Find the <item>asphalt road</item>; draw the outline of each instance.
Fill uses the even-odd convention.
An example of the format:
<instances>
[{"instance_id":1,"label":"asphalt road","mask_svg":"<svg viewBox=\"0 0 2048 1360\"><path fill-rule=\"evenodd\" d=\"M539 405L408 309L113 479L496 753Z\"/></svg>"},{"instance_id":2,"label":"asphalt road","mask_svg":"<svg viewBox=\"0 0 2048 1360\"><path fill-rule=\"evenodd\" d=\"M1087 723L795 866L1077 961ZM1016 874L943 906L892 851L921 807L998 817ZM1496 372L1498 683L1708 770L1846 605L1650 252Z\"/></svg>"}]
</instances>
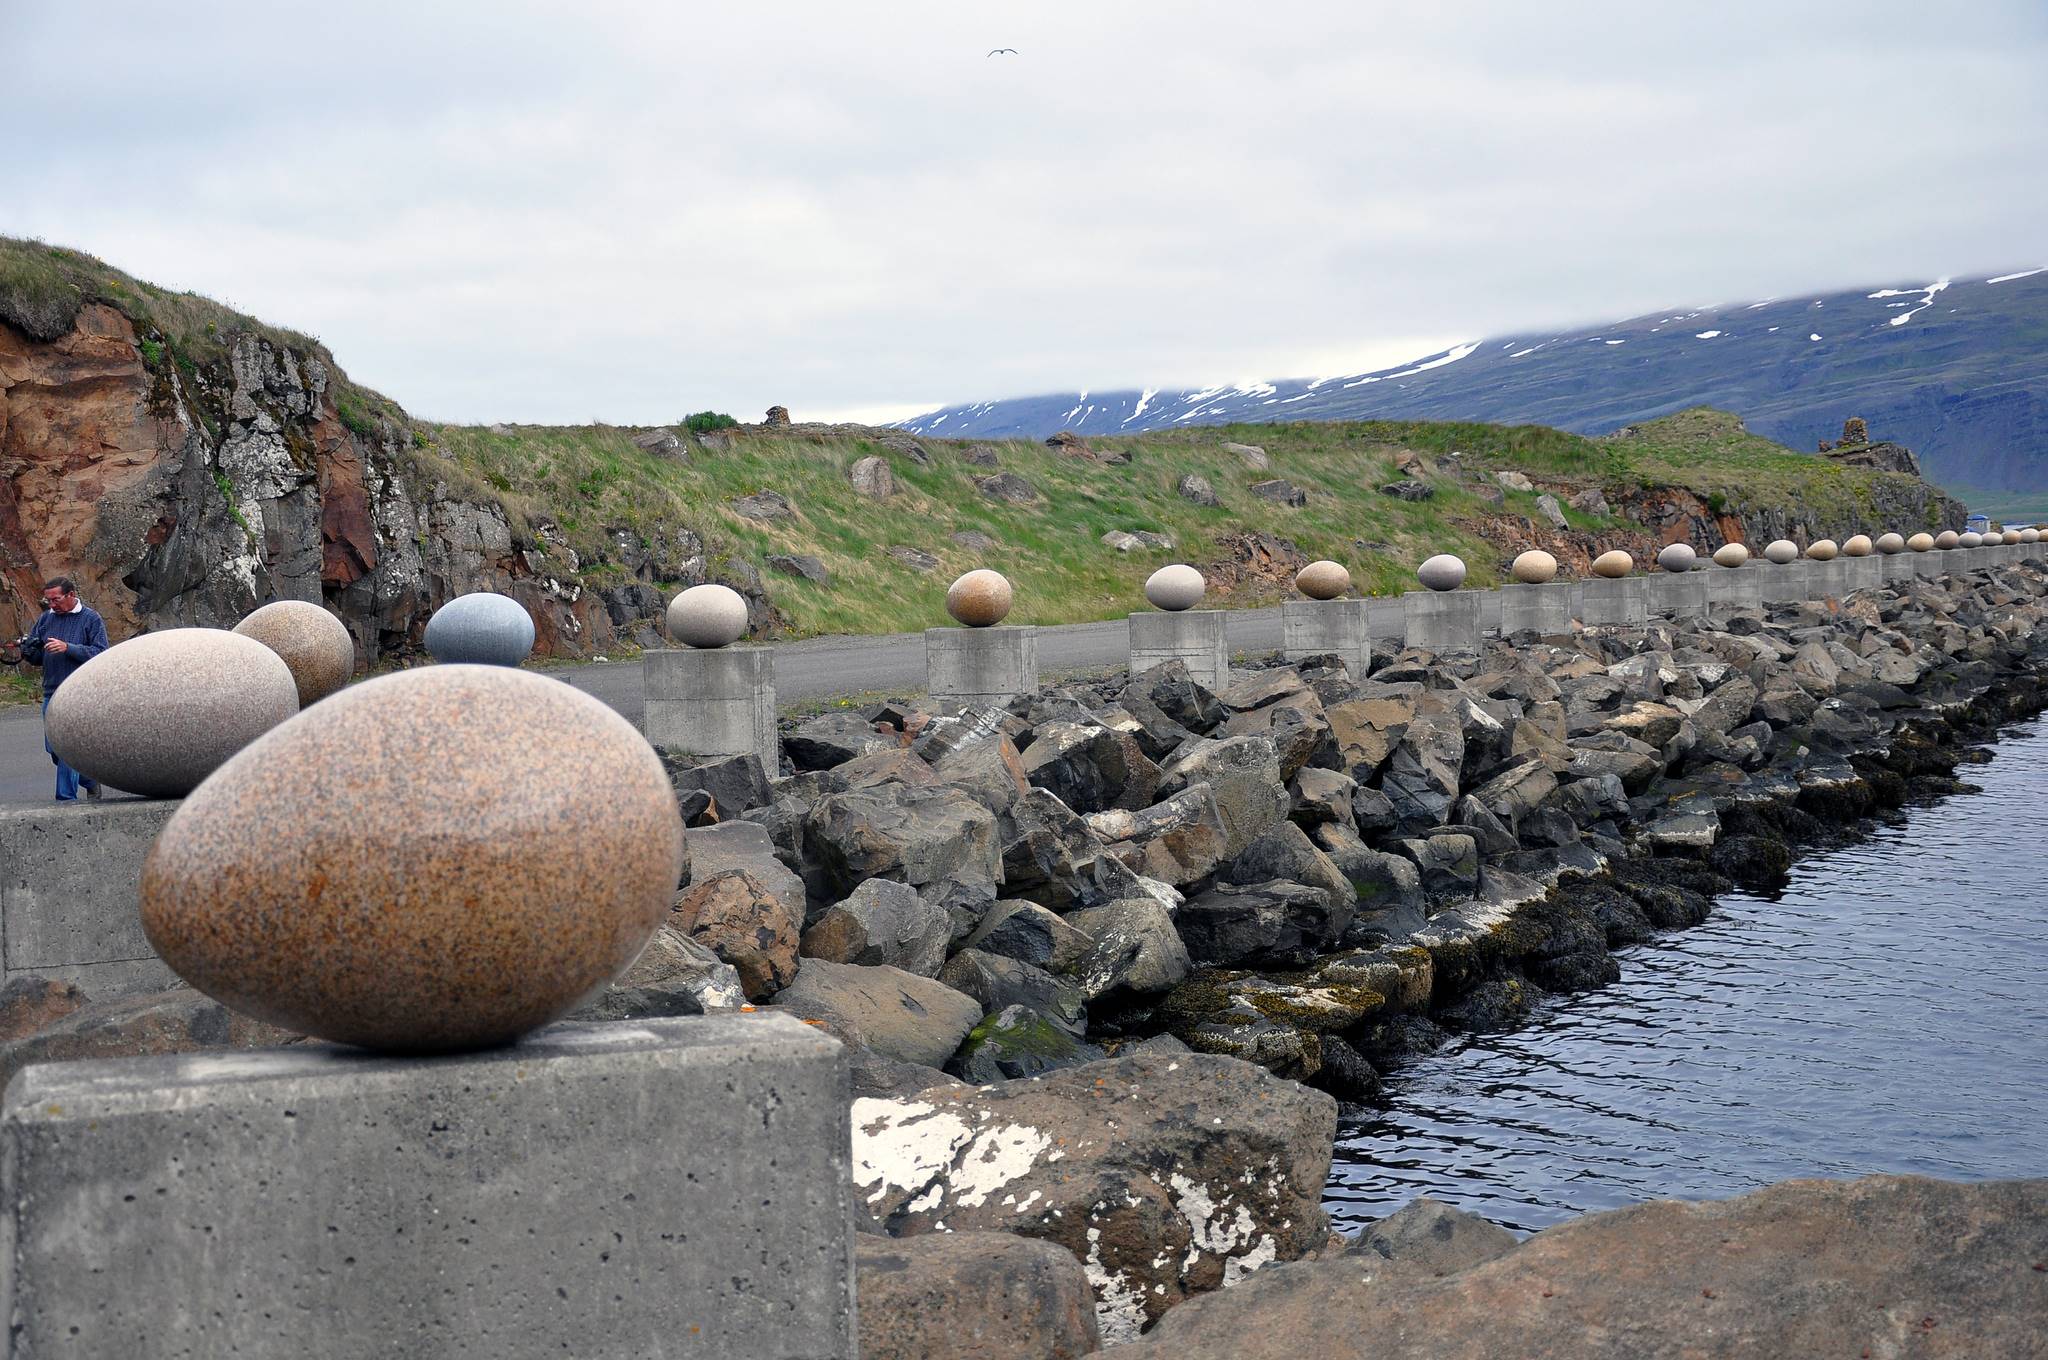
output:
<instances>
[{"instance_id":1,"label":"asphalt road","mask_svg":"<svg viewBox=\"0 0 2048 1360\"><path fill-rule=\"evenodd\" d=\"M925 682L923 638L919 633L877 636L821 638L776 645L776 691L782 703L833 696L876 692L917 693ZM0 806L48 801L53 795L53 770L43 746L39 711L27 706L0 714ZM1041 670L1046 675L1123 664L1128 656L1128 625L1119 621L1041 628L1037 645ZM638 661L566 665L549 671L595 696L637 724L642 711L642 669ZM1229 611L1225 632L1232 653L1270 653L1282 646L1279 608ZM1376 602L1371 617L1375 636L1398 636L1401 630L1401 602L1392 599Z\"/></svg>"}]
</instances>

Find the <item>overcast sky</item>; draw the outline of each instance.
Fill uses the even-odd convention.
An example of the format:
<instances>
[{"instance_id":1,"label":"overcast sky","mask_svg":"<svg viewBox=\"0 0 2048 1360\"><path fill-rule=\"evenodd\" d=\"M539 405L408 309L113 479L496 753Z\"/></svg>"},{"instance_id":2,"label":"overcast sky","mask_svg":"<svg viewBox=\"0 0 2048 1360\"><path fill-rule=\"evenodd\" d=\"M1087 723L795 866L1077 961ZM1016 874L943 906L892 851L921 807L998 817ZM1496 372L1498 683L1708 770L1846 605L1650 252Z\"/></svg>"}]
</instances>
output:
<instances>
[{"instance_id":1,"label":"overcast sky","mask_svg":"<svg viewBox=\"0 0 2048 1360\"><path fill-rule=\"evenodd\" d=\"M655 423L710 406L750 419L779 402L800 418L901 415L945 403L1043 391L1361 372L1485 335L1699 304L2048 261L2048 4L2011 3L1380 3L998 0L690 5L435 3L297 5L0 0L0 87L6 88L0 231L81 247L158 284L196 290L325 339L350 373L428 418Z\"/></svg>"}]
</instances>

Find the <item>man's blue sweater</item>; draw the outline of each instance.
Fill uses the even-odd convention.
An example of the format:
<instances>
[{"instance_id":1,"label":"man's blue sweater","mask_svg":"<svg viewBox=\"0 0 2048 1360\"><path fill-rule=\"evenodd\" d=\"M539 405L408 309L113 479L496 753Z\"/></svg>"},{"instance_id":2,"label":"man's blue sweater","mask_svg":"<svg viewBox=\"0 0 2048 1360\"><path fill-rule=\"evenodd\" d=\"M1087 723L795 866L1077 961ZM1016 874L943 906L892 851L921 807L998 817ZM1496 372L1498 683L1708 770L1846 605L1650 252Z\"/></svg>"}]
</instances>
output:
<instances>
[{"instance_id":1,"label":"man's blue sweater","mask_svg":"<svg viewBox=\"0 0 2048 1360\"><path fill-rule=\"evenodd\" d=\"M107 648L109 643L103 620L95 610L81 604L75 612L59 613L45 609L31 629L23 649L23 659L41 654L44 692L47 699L81 665ZM63 640L68 649L60 653L44 650L42 643L51 639Z\"/></svg>"}]
</instances>

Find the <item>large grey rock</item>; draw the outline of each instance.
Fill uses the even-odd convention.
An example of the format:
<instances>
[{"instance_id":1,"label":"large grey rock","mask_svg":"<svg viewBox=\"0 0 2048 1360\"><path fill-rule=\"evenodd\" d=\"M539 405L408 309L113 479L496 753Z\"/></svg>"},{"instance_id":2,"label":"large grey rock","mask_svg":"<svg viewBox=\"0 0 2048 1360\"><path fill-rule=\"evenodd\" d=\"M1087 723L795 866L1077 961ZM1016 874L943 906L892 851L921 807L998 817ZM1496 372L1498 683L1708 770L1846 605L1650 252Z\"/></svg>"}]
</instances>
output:
<instances>
[{"instance_id":1,"label":"large grey rock","mask_svg":"<svg viewBox=\"0 0 2048 1360\"><path fill-rule=\"evenodd\" d=\"M1122 899L1067 914L1066 921L1095 940L1090 950L1072 966L1071 973L1089 1001L1116 1004L1168 992L1185 978L1190 968L1190 955L1167 909L1152 897Z\"/></svg>"},{"instance_id":2,"label":"large grey rock","mask_svg":"<svg viewBox=\"0 0 2048 1360\"><path fill-rule=\"evenodd\" d=\"M1072 1028L1019 1002L985 1017L966 1038L947 1069L972 1085L1039 1077L1046 1073L1103 1059L1104 1050L1077 1037Z\"/></svg>"},{"instance_id":3,"label":"large grey rock","mask_svg":"<svg viewBox=\"0 0 2048 1360\"><path fill-rule=\"evenodd\" d=\"M1020 755L1008 736L999 732L987 738L949 751L931 767L937 780L962 788L998 817L1008 811L1029 787Z\"/></svg>"},{"instance_id":4,"label":"large grey rock","mask_svg":"<svg viewBox=\"0 0 2048 1360\"><path fill-rule=\"evenodd\" d=\"M782 750L798 770L828 770L861 755L899 745L898 741L877 731L874 724L854 712L830 712L804 721L782 735Z\"/></svg>"},{"instance_id":5,"label":"large grey rock","mask_svg":"<svg viewBox=\"0 0 2048 1360\"><path fill-rule=\"evenodd\" d=\"M1159 781L1159 772L1130 735L1095 724L1052 722L1040 725L1020 759L1026 781L1053 793L1075 813L1098 812L1111 807L1140 808L1150 803Z\"/></svg>"},{"instance_id":6,"label":"large grey rock","mask_svg":"<svg viewBox=\"0 0 2048 1360\"><path fill-rule=\"evenodd\" d=\"M685 836L691 882L700 882L734 870L743 870L791 911L799 923L803 921L806 909L806 895L802 879L781 861L775 844L766 828L754 822L742 821L689 829Z\"/></svg>"},{"instance_id":7,"label":"large grey rock","mask_svg":"<svg viewBox=\"0 0 2048 1360\"><path fill-rule=\"evenodd\" d=\"M988 911L962 945L962 950L971 949L1018 960L1056 972L1066 971L1093 947L1093 939L1047 908L1028 901L1005 898Z\"/></svg>"},{"instance_id":8,"label":"large grey rock","mask_svg":"<svg viewBox=\"0 0 2048 1360\"><path fill-rule=\"evenodd\" d=\"M983 1014L979 1004L939 982L892 967L839 964L820 959L805 960L794 983L775 998L775 1008L821 1024L841 1038L898 1061L930 1067L942 1067Z\"/></svg>"},{"instance_id":9,"label":"large grey rock","mask_svg":"<svg viewBox=\"0 0 2048 1360\"><path fill-rule=\"evenodd\" d=\"M1089 1281L1077 1258L1058 1245L1001 1232L974 1230L896 1239L861 1233L855 1239L856 1280L859 1303L859 1353L863 1360L1077 1360L1098 1350L1100 1338Z\"/></svg>"},{"instance_id":10,"label":"large grey rock","mask_svg":"<svg viewBox=\"0 0 2048 1360\"><path fill-rule=\"evenodd\" d=\"M951 933L951 920L942 908L923 899L913 887L891 880L871 879L859 884L845 900L827 909L802 934L802 955L844 964L889 965L920 976L936 977L944 964Z\"/></svg>"},{"instance_id":11,"label":"large grey rock","mask_svg":"<svg viewBox=\"0 0 2048 1360\"><path fill-rule=\"evenodd\" d=\"M1160 791L1169 796L1200 782L1209 784L1226 836L1222 858L1233 858L1287 815L1289 804L1277 750L1270 736L1248 735L1219 740L1203 740L1168 767Z\"/></svg>"},{"instance_id":12,"label":"large grey rock","mask_svg":"<svg viewBox=\"0 0 2048 1360\"><path fill-rule=\"evenodd\" d=\"M830 795L820 801L806 820L804 838L806 860L820 866L823 882L842 895L869 877L890 877L920 888L962 881L993 886L1002 880L995 816L966 792L945 786L918 788L891 784Z\"/></svg>"},{"instance_id":13,"label":"large grey rock","mask_svg":"<svg viewBox=\"0 0 2048 1360\"><path fill-rule=\"evenodd\" d=\"M995 1228L1056 1242L1080 1259L1092 1282L1105 1339L1127 1339L1189 1295L1230 1285L1265 1262L1293 1260L1327 1242L1321 1195L1329 1164L1337 1111L1334 1099L1225 1057L1147 1053L1093 1063L983 1090L944 1088L907 1101L857 1100L852 1113L855 1198L878 1225L896 1235Z\"/></svg>"},{"instance_id":14,"label":"large grey rock","mask_svg":"<svg viewBox=\"0 0 2048 1360\"><path fill-rule=\"evenodd\" d=\"M633 965L601 993L564 1018L573 1021L619 1021L701 1014L740 1007L748 1000L737 971L713 952L670 923L659 929Z\"/></svg>"},{"instance_id":15,"label":"large grey rock","mask_svg":"<svg viewBox=\"0 0 2048 1360\"><path fill-rule=\"evenodd\" d=\"M1173 921L1195 963L1247 967L1299 968L1305 966L1338 939L1351 917L1349 906L1333 909L1328 888L1281 881L1240 886L1220 884L1186 901Z\"/></svg>"},{"instance_id":16,"label":"large grey rock","mask_svg":"<svg viewBox=\"0 0 2048 1360\"><path fill-rule=\"evenodd\" d=\"M1214 507L1220 504L1212 484L1204 477L1197 474L1190 473L1182 476L1176 486L1177 493L1184 499L1197 506Z\"/></svg>"},{"instance_id":17,"label":"large grey rock","mask_svg":"<svg viewBox=\"0 0 2048 1360\"><path fill-rule=\"evenodd\" d=\"M269 1048L300 1042L301 1036L242 1015L189 988L181 987L82 1004L42 1027L0 1045L0 1089L23 1069L32 1065L90 1059L156 1056L200 1051Z\"/></svg>"},{"instance_id":18,"label":"large grey rock","mask_svg":"<svg viewBox=\"0 0 2048 1360\"><path fill-rule=\"evenodd\" d=\"M939 976L942 982L977 1001L988 1016L1019 1004L1079 1036L1086 1028L1085 998L1071 980L1061 979L1035 965L965 947L948 960Z\"/></svg>"},{"instance_id":19,"label":"large grey rock","mask_svg":"<svg viewBox=\"0 0 2048 1360\"><path fill-rule=\"evenodd\" d=\"M871 455L858 460L850 467L848 477L855 492L873 499L881 500L891 498L898 488L887 460L877 455Z\"/></svg>"},{"instance_id":20,"label":"large grey rock","mask_svg":"<svg viewBox=\"0 0 2048 1360\"><path fill-rule=\"evenodd\" d=\"M1505 1254L1519 1246L1519 1239L1511 1232L1479 1217L1425 1196L1417 1198L1393 1214L1363 1229L1346 1249L1349 1255L1396 1262L1405 1269L1441 1278Z\"/></svg>"},{"instance_id":21,"label":"large grey rock","mask_svg":"<svg viewBox=\"0 0 2048 1360\"><path fill-rule=\"evenodd\" d=\"M1118 810L1094 814L1085 819L1090 829L1141 874L1178 887L1190 884L1212 872L1221 861L1230 840L1209 783L1195 783L1154 806L1134 812Z\"/></svg>"},{"instance_id":22,"label":"large grey rock","mask_svg":"<svg viewBox=\"0 0 2048 1360\"><path fill-rule=\"evenodd\" d=\"M1333 936L1340 936L1352 917L1357 895L1350 879L1292 822L1283 821L1273 826L1241 854L1223 866L1217 877L1220 882L1241 886L1280 880L1322 889L1329 903Z\"/></svg>"},{"instance_id":23,"label":"large grey rock","mask_svg":"<svg viewBox=\"0 0 2048 1360\"><path fill-rule=\"evenodd\" d=\"M1090 896L1094 881L1092 870L1102 847L1085 822L1050 791L1031 787L1000 818L996 829L1005 891L1013 896L1033 901L1057 911L1064 911Z\"/></svg>"},{"instance_id":24,"label":"large grey rock","mask_svg":"<svg viewBox=\"0 0 2048 1360\"><path fill-rule=\"evenodd\" d=\"M490 592L476 592L451 598L431 615L422 638L425 648L436 660L445 664L481 664L516 666L531 652L535 638L534 622L525 607L511 597Z\"/></svg>"},{"instance_id":25,"label":"large grey rock","mask_svg":"<svg viewBox=\"0 0 2048 1360\"><path fill-rule=\"evenodd\" d=\"M1956 1184L1911 1177L1872 1177L1856 1181L1790 1181L1723 1202L1655 1201L1615 1212L1587 1215L1538 1234L1506 1253L1443 1277L1394 1257L1377 1267L1355 1253L1264 1271L1239 1288L1181 1305L1140 1343L1104 1352L1117 1360L1294 1360L1302 1356L1359 1354L1358 1338L1370 1336L1375 1360L1495 1360L1511 1327L1511 1353L1526 1360L1734 1360L1753 1356L1886 1355L1968 1358L2039 1355L2044 1318L2042 1273L2031 1269L2048 1255L2048 1180Z\"/></svg>"},{"instance_id":26,"label":"large grey rock","mask_svg":"<svg viewBox=\"0 0 2048 1360\"><path fill-rule=\"evenodd\" d=\"M244 747L299 712L298 690L290 669L276 652L255 639L220 629L176 628L130 638L92 657L74 671L47 703L45 732L50 747L85 778L145 797L184 797Z\"/></svg>"}]
</instances>

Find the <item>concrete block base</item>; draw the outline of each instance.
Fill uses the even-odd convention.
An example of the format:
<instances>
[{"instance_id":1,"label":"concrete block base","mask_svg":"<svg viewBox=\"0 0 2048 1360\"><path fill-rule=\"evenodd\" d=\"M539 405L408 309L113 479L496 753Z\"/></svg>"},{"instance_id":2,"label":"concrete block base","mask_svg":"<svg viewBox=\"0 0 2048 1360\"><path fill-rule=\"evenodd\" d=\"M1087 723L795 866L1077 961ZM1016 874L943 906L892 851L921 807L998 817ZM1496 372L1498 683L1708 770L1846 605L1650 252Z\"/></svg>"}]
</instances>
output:
<instances>
[{"instance_id":1,"label":"concrete block base","mask_svg":"<svg viewBox=\"0 0 2048 1360\"><path fill-rule=\"evenodd\" d=\"M1882 558L1876 554L1860 557L1854 557L1841 559L1846 589L1850 592L1881 589L1885 578Z\"/></svg>"},{"instance_id":2,"label":"concrete block base","mask_svg":"<svg viewBox=\"0 0 2048 1360\"><path fill-rule=\"evenodd\" d=\"M23 975L43 975L74 984L96 999L160 990L177 982L171 970L155 955L143 933L139 911L139 880L143 860L179 800L116 800L0 810L0 984Z\"/></svg>"},{"instance_id":3,"label":"concrete block base","mask_svg":"<svg viewBox=\"0 0 2048 1360\"><path fill-rule=\"evenodd\" d=\"M1342 658L1353 677L1361 679L1368 675L1371 652L1370 614L1372 602L1364 599L1292 600L1283 603L1283 654L1287 660L1296 661L1314 656L1333 654Z\"/></svg>"},{"instance_id":4,"label":"concrete block base","mask_svg":"<svg viewBox=\"0 0 2048 1360\"><path fill-rule=\"evenodd\" d=\"M1825 562L1808 560L1803 565L1808 583L1808 600L1839 599L1847 593L1848 578L1845 560L1839 558Z\"/></svg>"},{"instance_id":5,"label":"concrete block base","mask_svg":"<svg viewBox=\"0 0 2048 1360\"><path fill-rule=\"evenodd\" d=\"M987 628L939 627L926 630L927 692L934 702L948 704L1006 704L1018 695L1035 693L1039 687L1035 627L996 626Z\"/></svg>"},{"instance_id":6,"label":"concrete block base","mask_svg":"<svg viewBox=\"0 0 2048 1360\"><path fill-rule=\"evenodd\" d=\"M1403 598L1404 646L1437 653L1475 651L1480 647L1482 594L1476 591L1408 591Z\"/></svg>"},{"instance_id":7,"label":"concrete block base","mask_svg":"<svg viewBox=\"0 0 2048 1360\"><path fill-rule=\"evenodd\" d=\"M1494 593L1499 597L1499 634L1504 637L1511 637L1519 633L1534 633L1540 636L1554 636L1570 634L1574 586L1568 582L1553 582L1537 585L1518 583L1501 585Z\"/></svg>"},{"instance_id":8,"label":"concrete block base","mask_svg":"<svg viewBox=\"0 0 2048 1360\"><path fill-rule=\"evenodd\" d=\"M1129 614L1129 672L1134 675L1174 660L1184 663L1194 681L1213 692L1219 692L1229 685L1229 655L1225 638L1225 612L1218 610L1192 610L1183 612L1146 611Z\"/></svg>"},{"instance_id":9,"label":"concrete block base","mask_svg":"<svg viewBox=\"0 0 2048 1360\"><path fill-rule=\"evenodd\" d=\"M1680 620L1695 620L1706 616L1708 606L1709 578L1706 570L1691 570L1681 573L1663 573L1647 578L1648 606L1653 614Z\"/></svg>"},{"instance_id":10,"label":"concrete block base","mask_svg":"<svg viewBox=\"0 0 2048 1360\"><path fill-rule=\"evenodd\" d=\"M839 1043L789 1018L761 1014L554 1027L504 1050L431 1058L395 1058L323 1045L244 1053L63 1063L27 1068L10 1084L0 1122L0 1171L10 1255L4 1278L13 1354L154 1357L231 1354L325 1358L469 1353L496 1357L855 1356L847 1075Z\"/></svg>"},{"instance_id":11,"label":"concrete block base","mask_svg":"<svg viewBox=\"0 0 2048 1360\"><path fill-rule=\"evenodd\" d=\"M1938 578L1946 574L1948 554L1940 549L1911 554L1915 575L1924 579Z\"/></svg>"},{"instance_id":12,"label":"concrete block base","mask_svg":"<svg viewBox=\"0 0 2048 1360\"><path fill-rule=\"evenodd\" d=\"M1707 575L1708 612L1725 614L1758 612L1763 608L1766 577L1770 568L1747 564L1736 568L1716 568Z\"/></svg>"},{"instance_id":13,"label":"concrete block base","mask_svg":"<svg viewBox=\"0 0 2048 1360\"><path fill-rule=\"evenodd\" d=\"M692 756L758 755L772 776L780 764L771 650L755 646L736 646L714 649L649 650L643 657L645 705L642 727L650 745Z\"/></svg>"},{"instance_id":14,"label":"concrete block base","mask_svg":"<svg viewBox=\"0 0 2048 1360\"><path fill-rule=\"evenodd\" d=\"M1915 574L1915 565L1913 559L1918 555L1907 552L1885 555L1880 559L1883 580L1887 585L1912 579Z\"/></svg>"},{"instance_id":15,"label":"concrete block base","mask_svg":"<svg viewBox=\"0 0 2048 1360\"><path fill-rule=\"evenodd\" d=\"M1587 627L1644 627L1648 622L1647 581L1641 577L1606 578L1593 576L1582 583L1581 620Z\"/></svg>"}]
</instances>

